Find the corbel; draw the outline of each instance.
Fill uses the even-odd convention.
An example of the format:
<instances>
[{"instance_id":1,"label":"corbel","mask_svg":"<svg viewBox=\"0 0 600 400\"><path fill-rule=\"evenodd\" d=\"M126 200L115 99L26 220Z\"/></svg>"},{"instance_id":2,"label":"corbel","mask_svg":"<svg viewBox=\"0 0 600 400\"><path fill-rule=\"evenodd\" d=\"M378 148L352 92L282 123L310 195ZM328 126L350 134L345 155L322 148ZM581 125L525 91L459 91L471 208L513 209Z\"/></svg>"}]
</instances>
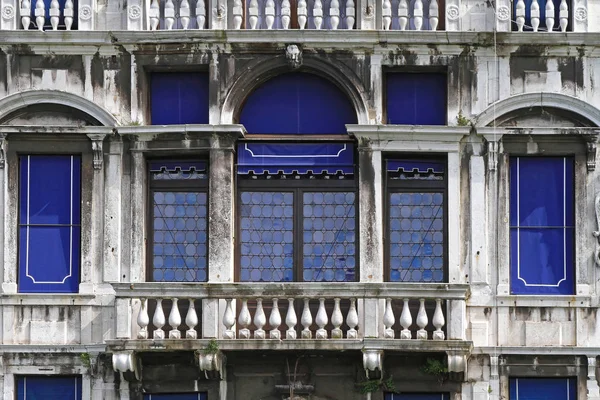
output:
<instances>
[{"instance_id":1,"label":"corbel","mask_svg":"<svg viewBox=\"0 0 600 400\"><path fill-rule=\"evenodd\" d=\"M498 142L496 141L488 141L487 146L487 157L488 167L489 171L496 171L497 167L498 159Z\"/></svg>"},{"instance_id":2,"label":"corbel","mask_svg":"<svg viewBox=\"0 0 600 400\"><path fill-rule=\"evenodd\" d=\"M447 357L448 373L460 373L464 374L465 379L467 375L467 363L468 353L464 351L447 351Z\"/></svg>"},{"instance_id":3,"label":"corbel","mask_svg":"<svg viewBox=\"0 0 600 400\"><path fill-rule=\"evenodd\" d=\"M196 354L197 355L199 368L201 372L204 372L206 379L212 379L225 380L225 367L226 359L221 351L210 352L204 351L197 351Z\"/></svg>"},{"instance_id":4,"label":"corbel","mask_svg":"<svg viewBox=\"0 0 600 400\"><path fill-rule=\"evenodd\" d=\"M380 349L363 349L363 365L367 379L375 379L379 378L383 376L383 358L384 352Z\"/></svg>"},{"instance_id":5,"label":"corbel","mask_svg":"<svg viewBox=\"0 0 600 400\"><path fill-rule=\"evenodd\" d=\"M87 134L88 138L92 141L93 165L95 170L101 170L103 165L103 141L106 135L107 134L95 133L93 134Z\"/></svg>"},{"instance_id":6,"label":"corbel","mask_svg":"<svg viewBox=\"0 0 600 400\"><path fill-rule=\"evenodd\" d=\"M5 145L6 133L0 133L0 169L4 169L5 167Z\"/></svg>"},{"instance_id":7,"label":"corbel","mask_svg":"<svg viewBox=\"0 0 600 400\"><path fill-rule=\"evenodd\" d=\"M597 223L597 228L599 229L595 231L594 230L593 235L597 240L596 251L595 249L594 259L597 266L600 266L600 193L596 193L595 204L595 211Z\"/></svg>"},{"instance_id":8,"label":"corbel","mask_svg":"<svg viewBox=\"0 0 600 400\"><path fill-rule=\"evenodd\" d=\"M595 135L586 138L586 161L587 171L590 172L594 171L596 167L596 158L597 146L596 141L597 137Z\"/></svg>"},{"instance_id":9,"label":"corbel","mask_svg":"<svg viewBox=\"0 0 600 400\"><path fill-rule=\"evenodd\" d=\"M117 372L124 374L127 372L132 372L134 375L136 380L139 381L140 377L141 368L140 368L138 359L134 351L120 351L112 353L112 359L113 369Z\"/></svg>"}]
</instances>

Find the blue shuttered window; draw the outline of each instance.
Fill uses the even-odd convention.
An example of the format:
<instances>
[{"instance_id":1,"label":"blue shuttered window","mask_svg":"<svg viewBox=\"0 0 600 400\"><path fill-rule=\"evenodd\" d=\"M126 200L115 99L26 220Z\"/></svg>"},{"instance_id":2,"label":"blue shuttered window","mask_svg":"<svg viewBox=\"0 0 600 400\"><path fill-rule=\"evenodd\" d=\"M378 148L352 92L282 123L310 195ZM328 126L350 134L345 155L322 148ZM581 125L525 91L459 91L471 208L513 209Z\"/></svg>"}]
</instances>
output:
<instances>
[{"instance_id":1,"label":"blue shuttered window","mask_svg":"<svg viewBox=\"0 0 600 400\"><path fill-rule=\"evenodd\" d=\"M81 234L80 219L81 195L80 190L81 156L67 155L63 156L51 155L25 155L20 157L19 229L19 292L57 292L74 293L78 292L80 265L80 238Z\"/></svg>"},{"instance_id":2,"label":"blue shuttered window","mask_svg":"<svg viewBox=\"0 0 600 400\"><path fill-rule=\"evenodd\" d=\"M572 157L513 157L510 161L510 242L511 290L512 294L574 294L574 162Z\"/></svg>"},{"instance_id":3,"label":"blue shuttered window","mask_svg":"<svg viewBox=\"0 0 600 400\"><path fill-rule=\"evenodd\" d=\"M209 124L209 108L208 73L204 72L170 73L162 73L156 72L151 74L150 80L151 102L151 120L153 125L188 124Z\"/></svg>"},{"instance_id":4,"label":"blue shuttered window","mask_svg":"<svg viewBox=\"0 0 600 400\"><path fill-rule=\"evenodd\" d=\"M577 382L576 378L511 378L509 382L510 390L510 395L509 400L577 400Z\"/></svg>"},{"instance_id":5,"label":"blue shuttered window","mask_svg":"<svg viewBox=\"0 0 600 400\"><path fill-rule=\"evenodd\" d=\"M144 394L144 400L208 400L206 393L185 393L183 394Z\"/></svg>"},{"instance_id":6,"label":"blue shuttered window","mask_svg":"<svg viewBox=\"0 0 600 400\"><path fill-rule=\"evenodd\" d=\"M387 124L424 125L447 125L447 78L445 74L437 73L412 73L390 72L385 75L386 83L386 100Z\"/></svg>"},{"instance_id":7,"label":"blue shuttered window","mask_svg":"<svg viewBox=\"0 0 600 400\"><path fill-rule=\"evenodd\" d=\"M17 376L17 400L82 400L82 380L80 376Z\"/></svg>"},{"instance_id":8,"label":"blue shuttered window","mask_svg":"<svg viewBox=\"0 0 600 400\"><path fill-rule=\"evenodd\" d=\"M446 393L395 393L397 394L391 393L386 393L384 396L384 400L449 400L449 395Z\"/></svg>"}]
</instances>

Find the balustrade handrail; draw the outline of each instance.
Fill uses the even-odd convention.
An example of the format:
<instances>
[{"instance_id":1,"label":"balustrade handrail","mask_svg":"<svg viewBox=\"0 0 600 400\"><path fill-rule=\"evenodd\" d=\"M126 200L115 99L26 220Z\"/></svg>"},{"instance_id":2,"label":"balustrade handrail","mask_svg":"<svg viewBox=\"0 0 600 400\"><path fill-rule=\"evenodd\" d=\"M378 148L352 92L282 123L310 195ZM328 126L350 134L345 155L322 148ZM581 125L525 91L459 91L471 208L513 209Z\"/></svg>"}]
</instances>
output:
<instances>
[{"instance_id":1,"label":"balustrade handrail","mask_svg":"<svg viewBox=\"0 0 600 400\"><path fill-rule=\"evenodd\" d=\"M331 298L342 297L365 298L416 298L452 300L466 300L469 295L469 285L465 284L435 283L364 283L355 282L349 283L204 283L169 283L146 282L133 284L125 283L119 283L113 284L117 298L158 298L171 297L188 298L237 299L261 297L290 297Z\"/></svg>"}]
</instances>

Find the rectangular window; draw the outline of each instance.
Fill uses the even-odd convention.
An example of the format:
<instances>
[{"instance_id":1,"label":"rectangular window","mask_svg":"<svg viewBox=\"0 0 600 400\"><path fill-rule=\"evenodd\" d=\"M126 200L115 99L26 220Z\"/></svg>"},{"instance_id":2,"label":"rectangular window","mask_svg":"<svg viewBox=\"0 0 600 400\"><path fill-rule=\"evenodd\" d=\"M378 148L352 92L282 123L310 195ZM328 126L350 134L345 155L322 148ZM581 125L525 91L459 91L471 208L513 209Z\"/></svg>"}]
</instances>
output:
<instances>
[{"instance_id":1,"label":"rectangular window","mask_svg":"<svg viewBox=\"0 0 600 400\"><path fill-rule=\"evenodd\" d=\"M577 378L511 378L509 381L510 393L509 400L536 400L540 399L549 400L577 400Z\"/></svg>"},{"instance_id":2,"label":"rectangular window","mask_svg":"<svg viewBox=\"0 0 600 400\"><path fill-rule=\"evenodd\" d=\"M449 395L446 393L386 393L384 396L384 400L449 400Z\"/></svg>"},{"instance_id":3,"label":"rectangular window","mask_svg":"<svg viewBox=\"0 0 600 400\"><path fill-rule=\"evenodd\" d=\"M150 75L151 119L153 125L192 124L209 124L209 119L209 81L207 72L189 72L167 73L155 72Z\"/></svg>"},{"instance_id":4,"label":"rectangular window","mask_svg":"<svg viewBox=\"0 0 600 400\"><path fill-rule=\"evenodd\" d=\"M387 123L392 124L421 125L447 125L447 79L446 74L440 73L389 72L385 75L386 87L386 101Z\"/></svg>"},{"instance_id":5,"label":"rectangular window","mask_svg":"<svg viewBox=\"0 0 600 400\"><path fill-rule=\"evenodd\" d=\"M149 163L151 211L151 248L149 252L151 269L147 280L157 282L202 282L207 280L207 242L208 179L206 163L202 161L153 161Z\"/></svg>"},{"instance_id":6,"label":"rectangular window","mask_svg":"<svg viewBox=\"0 0 600 400\"><path fill-rule=\"evenodd\" d=\"M55 292L74 293L78 292L80 268L80 246L81 228L80 224L81 190L81 157L74 155L24 155L19 158L20 168L19 205L19 292Z\"/></svg>"},{"instance_id":7,"label":"rectangular window","mask_svg":"<svg viewBox=\"0 0 600 400\"><path fill-rule=\"evenodd\" d=\"M446 282L446 242L445 238L446 224L445 200L446 196L445 161L437 159L406 159L386 159L387 181L387 219L388 239L387 248L389 271L388 280L394 282Z\"/></svg>"},{"instance_id":8,"label":"rectangular window","mask_svg":"<svg viewBox=\"0 0 600 400\"><path fill-rule=\"evenodd\" d=\"M511 157L510 162L510 241L511 293L516 294L574 294L574 161L572 157Z\"/></svg>"},{"instance_id":9,"label":"rectangular window","mask_svg":"<svg viewBox=\"0 0 600 400\"><path fill-rule=\"evenodd\" d=\"M238 148L239 224L239 281L356 281L356 183L354 179L354 147L348 143L309 144L263 143L243 143Z\"/></svg>"},{"instance_id":10,"label":"rectangular window","mask_svg":"<svg viewBox=\"0 0 600 400\"><path fill-rule=\"evenodd\" d=\"M16 376L17 386L17 400L82 400L82 380L81 376Z\"/></svg>"},{"instance_id":11,"label":"rectangular window","mask_svg":"<svg viewBox=\"0 0 600 400\"><path fill-rule=\"evenodd\" d=\"M181 393L179 394L144 394L144 400L208 400L206 393Z\"/></svg>"},{"instance_id":12,"label":"rectangular window","mask_svg":"<svg viewBox=\"0 0 600 400\"><path fill-rule=\"evenodd\" d=\"M78 14L78 0L71 0L68 8L66 7L67 3L67 0L58 0L58 10L59 14L58 25L58 29L62 30L66 29L65 13L71 11L71 30L77 30ZM51 21L51 17L50 13L52 0L43 0L44 8L44 30L49 30L53 29ZM36 15L37 1L33 0L31 2L31 17L29 29L38 29Z\"/></svg>"}]
</instances>

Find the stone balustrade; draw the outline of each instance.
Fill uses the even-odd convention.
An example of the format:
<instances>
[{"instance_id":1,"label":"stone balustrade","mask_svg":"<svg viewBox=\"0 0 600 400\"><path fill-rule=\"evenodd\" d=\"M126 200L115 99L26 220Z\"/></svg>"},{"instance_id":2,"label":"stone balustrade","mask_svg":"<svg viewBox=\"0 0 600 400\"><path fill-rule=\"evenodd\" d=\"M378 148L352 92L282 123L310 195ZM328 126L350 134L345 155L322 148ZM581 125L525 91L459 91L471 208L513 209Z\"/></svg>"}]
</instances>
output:
<instances>
[{"instance_id":1,"label":"stone balustrade","mask_svg":"<svg viewBox=\"0 0 600 400\"><path fill-rule=\"evenodd\" d=\"M569 8L567 0L546 0L545 7L545 18L542 22L540 18L541 14L540 5L538 0L533 0L529 5L529 10L526 10L526 3L522 0L517 0L515 14L518 31L523 31L526 24L526 14L530 15L530 27L533 32L544 31L554 31L559 30L562 32L566 32L568 24L569 14ZM541 21L545 27L540 29ZM556 6L559 10L557 19Z\"/></svg>"},{"instance_id":2,"label":"stone balustrade","mask_svg":"<svg viewBox=\"0 0 600 400\"><path fill-rule=\"evenodd\" d=\"M362 284L358 283L336 284L205 284L199 285L146 283L137 285L132 289L128 286L117 284L117 314L121 328L118 337L144 340L220 338L225 339L280 340L289 341L307 339L325 340L334 339L352 340L373 337L385 339L442 341L448 338L464 339L464 333L447 333L448 318L463 319L466 299L466 288L461 285L393 284ZM373 316L380 316L374 326L367 327Z\"/></svg>"}]
</instances>

